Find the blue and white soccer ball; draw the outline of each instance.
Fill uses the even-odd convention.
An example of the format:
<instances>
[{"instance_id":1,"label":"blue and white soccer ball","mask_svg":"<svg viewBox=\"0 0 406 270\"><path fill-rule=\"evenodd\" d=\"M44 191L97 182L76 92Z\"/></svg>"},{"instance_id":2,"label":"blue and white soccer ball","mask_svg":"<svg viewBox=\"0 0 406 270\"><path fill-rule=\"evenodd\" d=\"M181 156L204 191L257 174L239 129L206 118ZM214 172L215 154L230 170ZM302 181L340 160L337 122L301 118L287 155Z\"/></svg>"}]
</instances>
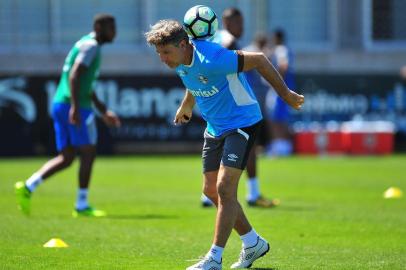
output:
<instances>
[{"instance_id":1,"label":"blue and white soccer ball","mask_svg":"<svg viewBox=\"0 0 406 270\"><path fill-rule=\"evenodd\" d=\"M214 11L209 7L202 5L198 5L189 9L186 13L184 17L183 24L186 31L190 38L197 39L207 39L213 37L218 28L218 20L216 15Z\"/></svg>"}]
</instances>

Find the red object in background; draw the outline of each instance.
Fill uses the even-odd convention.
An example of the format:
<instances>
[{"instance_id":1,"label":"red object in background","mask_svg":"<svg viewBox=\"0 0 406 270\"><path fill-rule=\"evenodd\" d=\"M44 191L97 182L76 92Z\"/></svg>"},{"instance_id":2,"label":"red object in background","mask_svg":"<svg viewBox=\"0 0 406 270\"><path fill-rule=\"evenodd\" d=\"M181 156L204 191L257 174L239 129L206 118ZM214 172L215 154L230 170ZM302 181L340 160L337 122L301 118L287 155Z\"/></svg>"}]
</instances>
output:
<instances>
[{"instance_id":1,"label":"red object in background","mask_svg":"<svg viewBox=\"0 0 406 270\"><path fill-rule=\"evenodd\" d=\"M348 132L343 133L344 143L346 147L348 153L357 155L372 154L391 154L393 151L394 141L394 137L393 133L387 132Z\"/></svg>"},{"instance_id":2,"label":"red object in background","mask_svg":"<svg viewBox=\"0 0 406 270\"><path fill-rule=\"evenodd\" d=\"M299 154L343 154L345 150L344 145L342 139L342 133L339 131L302 131L295 134L294 144L295 148L295 152Z\"/></svg>"},{"instance_id":3,"label":"red object in background","mask_svg":"<svg viewBox=\"0 0 406 270\"><path fill-rule=\"evenodd\" d=\"M347 152L351 154L361 155L370 154L390 154L393 152L394 144L394 124L390 122L384 121L363 122L361 121L355 121L351 122L347 122L343 123L341 130L343 131L343 139Z\"/></svg>"},{"instance_id":4,"label":"red object in background","mask_svg":"<svg viewBox=\"0 0 406 270\"><path fill-rule=\"evenodd\" d=\"M296 131L294 139L295 151L298 154L347 154L362 155L375 154L379 155L392 153L394 149L394 125L390 122L378 121L370 122L355 121L351 122L344 122L339 130L330 131L319 128L313 131L305 130Z\"/></svg>"},{"instance_id":5,"label":"red object in background","mask_svg":"<svg viewBox=\"0 0 406 270\"><path fill-rule=\"evenodd\" d=\"M296 132L294 135L294 149L295 153L302 154L314 154L318 153L318 149L315 142L315 134L314 132L306 131L299 131L301 132Z\"/></svg>"}]
</instances>

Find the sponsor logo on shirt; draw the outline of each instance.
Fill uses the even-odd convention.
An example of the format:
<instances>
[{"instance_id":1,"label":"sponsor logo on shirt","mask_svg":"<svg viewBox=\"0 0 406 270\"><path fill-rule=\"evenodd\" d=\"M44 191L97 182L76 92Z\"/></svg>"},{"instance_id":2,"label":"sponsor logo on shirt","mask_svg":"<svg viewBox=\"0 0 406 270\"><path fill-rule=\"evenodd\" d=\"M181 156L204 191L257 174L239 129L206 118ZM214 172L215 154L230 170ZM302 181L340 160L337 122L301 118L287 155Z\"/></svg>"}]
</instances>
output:
<instances>
[{"instance_id":1,"label":"sponsor logo on shirt","mask_svg":"<svg viewBox=\"0 0 406 270\"><path fill-rule=\"evenodd\" d=\"M219 90L214 86L213 85L211 90L204 91L198 90L189 90L192 95L196 97L209 97L213 96L218 93L219 93Z\"/></svg>"}]
</instances>

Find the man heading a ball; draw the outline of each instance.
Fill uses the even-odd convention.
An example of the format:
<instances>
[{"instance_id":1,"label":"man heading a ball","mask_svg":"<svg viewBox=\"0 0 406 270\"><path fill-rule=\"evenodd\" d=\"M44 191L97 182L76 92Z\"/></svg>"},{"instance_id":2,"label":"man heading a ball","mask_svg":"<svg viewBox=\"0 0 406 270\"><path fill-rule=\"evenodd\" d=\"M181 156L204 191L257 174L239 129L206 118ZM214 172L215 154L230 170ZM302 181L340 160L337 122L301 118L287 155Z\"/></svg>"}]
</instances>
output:
<instances>
[{"instance_id":1,"label":"man heading a ball","mask_svg":"<svg viewBox=\"0 0 406 270\"><path fill-rule=\"evenodd\" d=\"M174 69L183 82L186 88L185 96L174 118L174 124L185 124L189 122L192 116L192 108L197 104L203 118L207 123L207 127L204 133L204 144L202 154L204 179L203 192L218 206L213 244L206 256L200 262L186 269L213 269L220 270L222 266L222 253L233 227L241 237L243 244L240 259L232 265L233 269L249 267L254 261L268 252L269 248L268 242L257 234L248 221L237 199L237 191L239 179L246 165L248 155L254 142L258 123L263 118L256 98L247 82L243 71L255 69L270 83L281 97L291 106L296 109L300 109L304 101L304 97L296 93L288 88L274 67L262 53L228 50L215 43L204 40L190 39L180 23L173 20L161 20L152 26L145 35L147 43L154 46L162 62Z\"/></svg>"}]
</instances>

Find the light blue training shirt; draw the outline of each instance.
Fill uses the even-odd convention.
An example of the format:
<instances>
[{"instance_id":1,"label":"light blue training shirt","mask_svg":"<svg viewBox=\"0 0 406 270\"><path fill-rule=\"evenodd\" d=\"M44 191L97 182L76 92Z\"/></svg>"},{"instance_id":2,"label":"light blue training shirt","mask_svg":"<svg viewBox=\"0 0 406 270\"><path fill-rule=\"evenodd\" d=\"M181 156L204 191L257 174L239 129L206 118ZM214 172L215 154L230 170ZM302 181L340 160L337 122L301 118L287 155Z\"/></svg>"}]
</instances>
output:
<instances>
[{"instance_id":1,"label":"light blue training shirt","mask_svg":"<svg viewBox=\"0 0 406 270\"><path fill-rule=\"evenodd\" d=\"M242 57L237 54L237 51L227 49L213 42L202 40L191 40L192 44L194 48L192 61L190 65L179 65L176 70L186 88L195 97L196 103L200 111L203 118L207 123L207 131L212 135L216 137L220 136L226 132L231 130L250 126L261 120L262 116L259 105L251 88L248 83L244 74L238 72L239 64L242 70Z\"/></svg>"}]
</instances>

